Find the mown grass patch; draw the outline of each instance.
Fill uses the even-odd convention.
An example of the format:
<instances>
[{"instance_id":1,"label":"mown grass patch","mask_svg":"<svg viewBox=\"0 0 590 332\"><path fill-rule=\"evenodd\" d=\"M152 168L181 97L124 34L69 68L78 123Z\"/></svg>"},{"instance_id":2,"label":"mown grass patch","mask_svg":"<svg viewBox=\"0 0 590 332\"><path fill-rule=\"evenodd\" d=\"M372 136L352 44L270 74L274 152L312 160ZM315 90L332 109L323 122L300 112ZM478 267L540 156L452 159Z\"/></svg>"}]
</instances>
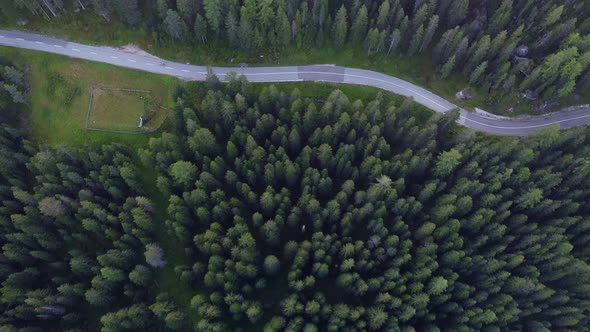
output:
<instances>
[{"instance_id":1,"label":"mown grass patch","mask_svg":"<svg viewBox=\"0 0 590 332\"><path fill-rule=\"evenodd\" d=\"M67 144L78 146L89 144L99 144L115 142L135 146L146 144L151 134L143 135L130 135L85 131L84 127L90 99L90 90L92 86L112 86L148 90L158 99L163 106L171 107L173 103L172 94L175 86L179 84L178 80L172 77L148 73L92 62L39 52L0 47L0 54L22 68L26 68L27 78L30 84L30 105L25 126L31 138L38 143L51 144ZM121 121L114 118L118 115L124 115L126 110L137 106L132 100L112 101L107 104L109 111L106 122L115 124ZM133 115L133 126L137 127L140 117ZM160 115L154 119L161 121Z\"/></svg>"},{"instance_id":2,"label":"mown grass patch","mask_svg":"<svg viewBox=\"0 0 590 332\"><path fill-rule=\"evenodd\" d=\"M161 108L159 103L149 91L143 90L139 91L135 90L101 87L92 87L92 95L87 126L87 128L115 131L121 131L133 133L144 133L155 130L162 124L166 117L167 111ZM145 118L141 127L139 126L141 117Z\"/></svg>"},{"instance_id":3,"label":"mown grass patch","mask_svg":"<svg viewBox=\"0 0 590 332\"><path fill-rule=\"evenodd\" d=\"M89 117L88 128L136 132L142 132L138 125L139 118L144 115L144 102L143 98L149 98L149 95L145 93L134 93L97 87L93 89L93 97Z\"/></svg>"}]
</instances>

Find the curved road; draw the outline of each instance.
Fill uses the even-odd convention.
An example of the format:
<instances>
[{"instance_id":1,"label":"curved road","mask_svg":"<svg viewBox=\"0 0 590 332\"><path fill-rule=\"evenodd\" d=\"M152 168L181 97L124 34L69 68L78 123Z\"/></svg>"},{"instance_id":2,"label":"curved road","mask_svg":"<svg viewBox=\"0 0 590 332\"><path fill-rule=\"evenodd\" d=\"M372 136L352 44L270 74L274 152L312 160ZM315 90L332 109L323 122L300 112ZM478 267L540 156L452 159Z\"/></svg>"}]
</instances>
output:
<instances>
[{"instance_id":1,"label":"curved road","mask_svg":"<svg viewBox=\"0 0 590 332\"><path fill-rule=\"evenodd\" d=\"M406 81L390 76L372 71L328 65L307 65L301 66L231 68L227 67L212 67L215 73L222 81L230 70L244 76L251 82L277 82L316 81L365 85L380 88L404 96L411 96L417 102L437 112L446 112L458 107L454 104L424 89ZM118 48L84 45L46 36L16 31L0 30L0 45L52 53L155 73L169 75L189 80L205 80L207 73L207 67L164 61L154 56L127 52ZM472 129L497 135L516 136L524 136L549 125L558 124L561 129L590 124L590 108L580 108L574 111L555 113L546 116L523 119L500 117L472 113L461 109L459 123Z\"/></svg>"}]
</instances>

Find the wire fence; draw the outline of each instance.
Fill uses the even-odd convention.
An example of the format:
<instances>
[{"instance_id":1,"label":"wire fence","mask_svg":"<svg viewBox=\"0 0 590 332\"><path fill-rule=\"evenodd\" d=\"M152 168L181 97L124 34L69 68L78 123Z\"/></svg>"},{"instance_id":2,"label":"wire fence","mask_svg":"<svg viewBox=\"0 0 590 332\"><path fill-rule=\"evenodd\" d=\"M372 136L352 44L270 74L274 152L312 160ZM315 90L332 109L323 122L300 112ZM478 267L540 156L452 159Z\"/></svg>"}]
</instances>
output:
<instances>
[{"instance_id":1,"label":"wire fence","mask_svg":"<svg viewBox=\"0 0 590 332\"><path fill-rule=\"evenodd\" d=\"M86 116L84 130L89 131L115 133L136 135L139 134L152 133L158 131L163 125L166 121L171 110L161 105L159 100L151 91L147 90L124 88L101 86L95 85L90 86L90 98L87 112ZM95 89L118 91L141 93L145 93L150 95L156 104L157 107L165 111L165 117L157 127L147 129L146 127L143 131L136 131L114 130L108 129L94 128L89 126L90 117L94 100L94 93Z\"/></svg>"}]
</instances>

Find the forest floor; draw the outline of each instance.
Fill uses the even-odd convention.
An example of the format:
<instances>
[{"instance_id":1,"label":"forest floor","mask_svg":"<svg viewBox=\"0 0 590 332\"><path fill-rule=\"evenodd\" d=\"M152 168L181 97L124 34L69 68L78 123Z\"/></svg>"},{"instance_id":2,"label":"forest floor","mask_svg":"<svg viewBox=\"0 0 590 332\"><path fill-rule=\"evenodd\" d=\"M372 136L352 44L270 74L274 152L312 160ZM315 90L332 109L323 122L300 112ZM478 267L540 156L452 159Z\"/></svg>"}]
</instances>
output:
<instances>
[{"instance_id":1,"label":"forest floor","mask_svg":"<svg viewBox=\"0 0 590 332\"><path fill-rule=\"evenodd\" d=\"M440 79L433 70L430 57L424 54L408 57L377 55L367 56L366 51L349 47L337 48L326 46L321 48L311 47L298 48L293 46L278 52L267 50L249 56L239 50L211 41L206 45L196 47L191 43L157 43L154 35L149 34L141 27L127 27L113 18L108 22L91 12L69 13L49 22L39 18L31 21L24 27L8 26L4 23L0 26L41 33L85 43L123 47L129 44L134 44L149 53L169 60L202 65L229 66L237 66L243 62L251 66L274 65L332 64L350 67L372 70L395 76L426 88L466 109L481 108L493 113L504 115L539 114L539 111L534 111L531 103L523 99L516 90L506 94L490 93L474 88L469 88L474 98L469 101L459 101L454 98L455 93L469 86L466 79L463 75L455 73L446 79ZM555 111L567 106L581 104L590 102L590 90L583 95L565 99L547 109L543 112Z\"/></svg>"}]
</instances>

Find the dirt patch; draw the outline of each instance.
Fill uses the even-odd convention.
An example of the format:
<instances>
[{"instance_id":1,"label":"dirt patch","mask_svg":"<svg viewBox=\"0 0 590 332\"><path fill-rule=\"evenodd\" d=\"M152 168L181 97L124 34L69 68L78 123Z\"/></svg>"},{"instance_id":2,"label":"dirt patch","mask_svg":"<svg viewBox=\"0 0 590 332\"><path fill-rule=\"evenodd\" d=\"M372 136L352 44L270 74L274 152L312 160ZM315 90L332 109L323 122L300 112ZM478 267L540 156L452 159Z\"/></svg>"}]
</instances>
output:
<instances>
[{"instance_id":1,"label":"dirt patch","mask_svg":"<svg viewBox=\"0 0 590 332\"><path fill-rule=\"evenodd\" d=\"M93 90L93 94L94 98L99 98L105 95L105 90L100 88L94 88Z\"/></svg>"},{"instance_id":2,"label":"dirt patch","mask_svg":"<svg viewBox=\"0 0 590 332\"><path fill-rule=\"evenodd\" d=\"M155 59L159 59L159 58L143 50L136 45L132 44L128 44L120 48L122 51L127 53L141 55L141 56L150 57Z\"/></svg>"},{"instance_id":3,"label":"dirt patch","mask_svg":"<svg viewBox=\"0 0 590 332\"><path fill-rule=\"evenodd\" d=\"M64 75L65 76L70 79L72 79L79 80L81 76L82 78L83 73L83 69L81 64L79 60L75 61L73 61L66 66L65 70L62 71Z\"/></svg>"}]
</instances>

